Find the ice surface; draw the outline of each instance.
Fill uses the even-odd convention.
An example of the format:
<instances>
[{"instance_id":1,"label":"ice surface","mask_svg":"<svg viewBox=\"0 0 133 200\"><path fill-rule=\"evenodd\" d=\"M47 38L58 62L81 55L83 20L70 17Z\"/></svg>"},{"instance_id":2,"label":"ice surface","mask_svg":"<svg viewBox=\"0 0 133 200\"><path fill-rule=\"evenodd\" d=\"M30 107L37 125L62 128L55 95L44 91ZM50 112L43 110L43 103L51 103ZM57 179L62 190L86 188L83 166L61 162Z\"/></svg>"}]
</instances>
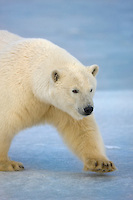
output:
<instances>
[{"instance_id":1,"label":"ice surface","mask_svg":"<svg viewBox=\"0 0 133 200\"><path fill-rule=\"evenodd\" d=\"M105 147L108 149L120 149L120 147L118 146L112 146L106 145Z\"/></svg>"},{"instance_id":2,"label":"ice surface","mask_svg":"<svg viewBox=\"0 0 133 200\"><path fill-rule=\"evenodd\" d=\"M116 164L118 171L107 174L99 174L88 172L83 172L82 169L83 166L80 160L74 156L64 144L56 131L56 129L48 125L44 126L34 127L21 132L21 133L16 136L12 144L9 154L12 160L23 162L25 169L23 172L0 172L0 200L26 200L24 199L33 200L31 199L40 200L60 200L64 199L79 200L85 199L96 200L102 199L113 200L133 200L133 172L132 168L133 164L133 131L132 126L133 104L131 104L133 97L133 91L124 91L124 98L123 95L123 91L114 92L114 91L107 92L103 91L97 91L95 98L95 115L101 131L107 149L106 149L108 157ZM123 113L122 112L126 101L128 105Z\"/></svg>"}]
</instances>

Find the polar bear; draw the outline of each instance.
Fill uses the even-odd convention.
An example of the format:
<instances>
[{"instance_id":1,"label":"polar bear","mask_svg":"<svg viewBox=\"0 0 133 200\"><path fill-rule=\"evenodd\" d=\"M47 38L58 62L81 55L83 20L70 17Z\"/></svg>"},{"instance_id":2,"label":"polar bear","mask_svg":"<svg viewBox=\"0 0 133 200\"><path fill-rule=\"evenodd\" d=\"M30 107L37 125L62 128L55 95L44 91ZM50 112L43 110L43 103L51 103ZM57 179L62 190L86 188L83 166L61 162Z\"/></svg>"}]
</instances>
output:
<instances>
[{"instance_id":1,"label":"polar bear","mask_svg":"<svg viewBox=\"0 0 133 200\"><path fill-rule=\"evenodd\" d=\"M93 98L96 88L96 77L98 70L98 65L93 65L86 67L80 62L66 51L49 41L42 39L26 39L6 31L0 31L0 111L0 171L19 171L24 169L23 164L9 159L8 152L12 139L21 130L42 123L48 123L54 125L60 133L65 142L76 155L80 158L84 165L84 170L87 170L95 172L110 172L116 170L115 165L107 158L103 142L97 125L94 118L93 111Z\"/></svg>"}]
</instances>

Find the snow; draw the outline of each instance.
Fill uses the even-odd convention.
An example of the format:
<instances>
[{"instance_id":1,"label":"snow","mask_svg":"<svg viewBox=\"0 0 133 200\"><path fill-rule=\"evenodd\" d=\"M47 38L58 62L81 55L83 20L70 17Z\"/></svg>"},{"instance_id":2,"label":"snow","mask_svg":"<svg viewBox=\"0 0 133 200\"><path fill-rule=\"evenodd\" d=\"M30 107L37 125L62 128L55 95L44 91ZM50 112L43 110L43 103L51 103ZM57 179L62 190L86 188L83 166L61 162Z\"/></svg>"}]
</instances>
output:
<instances>
[{"instance_id":1,"label":"snow","mask_svg":"<svg viewBox=\"0 0 133 200\"><path fill-rule=\"evenodd\" d=\"M25 170L21 172L0 172L0 200L74 200L132 200L133 198L133 118L133 55L133 20L133 1L115 0L108 1L75 0L70 1L60 0L51 0L47 1L41 0L25 0L21 1L15 0L0 0L0 29L6 29L26 37L42 37L48 39L66 49L86 65L97 63L100 67L98 78L98 89L96 93L94 101L95 105L94 113L103 137L108 157L116 164L118 171L107 174L99 174L82 171L83 165L79 159L69 151L69 150L62 141L55 128L48 125L36 127L22 131L15 137L9 152L11 159L22 162L25 166Z\"/></svg>"},{"instance_id":2,"label":"snow","mask_svg":"<svg viewBox=\"0 0 133 200\"><path fill-rule=\"evenodd\" d=\"M106 174L98 174L90 172L86 172L82 171L83 165L79 159L74 155L73 155L62 141L55 128L48 125L35 127L23 131L16 136L13 141L9 154L11 159L22 162L25 166L25 170L21 172L0 172L0 200L22 200L29 199L42 200L46 199L51 200L59 200L66 199L79 200L86 199L97 200L101 199L116 200L121 199L132 200L133 196L133 173L132 169L133 161L132 157L133 153L133 134L132 130L126 128L131 126L132 121L127 119L128 115L130 117L133 112L133 104L131 107L127 107L128 110L121 115L121 109L125 103L125 99L129 104L133 96L133 91L125 91L125 98L123 98L123 91L118 91L118 93L111 91L108 92L104 91L97 91L95 98L95 115L101 131L106 147L108 157L116 164L118 171ZM108 107L102 110L102 106L103 98L105 103L104 108L107 104ZM117 109L113 109L115 104L118 104ZM108 101L108 97L112 97L110 101ZM120 122L116 123L116 118ZM108 119L111 115L112 119ZM108 108L110 112L108 115ZM126 121L126 125L124 125Z\"/></svg>"},{"instance_id":3,"label":"snow","mask_svg":"<svg viewBox=\"0 0 133 200\"><path fill-rule=\"evenodd\" d=\"M108 149L122 149L118 146L112 146L106 145L105 147Z\"/></svg>"}]
</instances>

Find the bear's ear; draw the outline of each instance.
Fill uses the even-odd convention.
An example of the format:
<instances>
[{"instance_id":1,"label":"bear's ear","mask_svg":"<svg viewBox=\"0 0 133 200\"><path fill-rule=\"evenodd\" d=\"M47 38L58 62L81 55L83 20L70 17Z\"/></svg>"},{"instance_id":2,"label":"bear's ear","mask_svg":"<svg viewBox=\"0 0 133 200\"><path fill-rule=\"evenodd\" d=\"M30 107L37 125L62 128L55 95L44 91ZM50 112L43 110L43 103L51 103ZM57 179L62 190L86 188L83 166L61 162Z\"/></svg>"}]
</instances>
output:
<instances>
[{"instance_id":1,"label":"bear's ear","mask_svg":"<svg viewBox=\"0 0 133 200\"><path fill-rule=\"evenodd\" d=\"M90 73L93 73L91 74L95 77L97 74L99 70L99 66L94 64L94 65L89 66L88 69Z\"/></svg>"},{"instance_id":2,"label":"bear's ear","mask_svg":"<svg viewBox=\"0 0 133 200\"><path fill-rule=\"evenodd\" d=\"M52 73L52 78L54 82L57 82L59 80L60 76L58 71L56 70L55 69Z\"/></svg>"}]
</instances>

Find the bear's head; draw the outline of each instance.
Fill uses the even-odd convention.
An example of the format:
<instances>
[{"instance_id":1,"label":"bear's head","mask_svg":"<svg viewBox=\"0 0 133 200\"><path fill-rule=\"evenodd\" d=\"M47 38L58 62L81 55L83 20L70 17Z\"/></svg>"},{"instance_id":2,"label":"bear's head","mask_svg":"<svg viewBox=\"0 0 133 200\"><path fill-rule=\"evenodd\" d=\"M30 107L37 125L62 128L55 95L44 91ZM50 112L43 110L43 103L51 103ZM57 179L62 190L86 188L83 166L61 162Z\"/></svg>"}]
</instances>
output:
<instances>
[{"instance_id":1,"label":"bear's head","mask_svg":"<svg viewBox=\"0 0 133 200\"><path fill-rule=\"evenodd\" d=\"M72 116L75 119L79 120L86 116L91 115L93 111L94 107L93 102L93 98L96 88L96 78L95 78L98 72L99 67L96 65L92 65L88 67L78 67L80 68L74 70L73 68L71 71L71 68L52 70L51 75L49 89L48 93L49 95L48 100L49 98L49 103Z\"/></svg>"}]
</instances>

